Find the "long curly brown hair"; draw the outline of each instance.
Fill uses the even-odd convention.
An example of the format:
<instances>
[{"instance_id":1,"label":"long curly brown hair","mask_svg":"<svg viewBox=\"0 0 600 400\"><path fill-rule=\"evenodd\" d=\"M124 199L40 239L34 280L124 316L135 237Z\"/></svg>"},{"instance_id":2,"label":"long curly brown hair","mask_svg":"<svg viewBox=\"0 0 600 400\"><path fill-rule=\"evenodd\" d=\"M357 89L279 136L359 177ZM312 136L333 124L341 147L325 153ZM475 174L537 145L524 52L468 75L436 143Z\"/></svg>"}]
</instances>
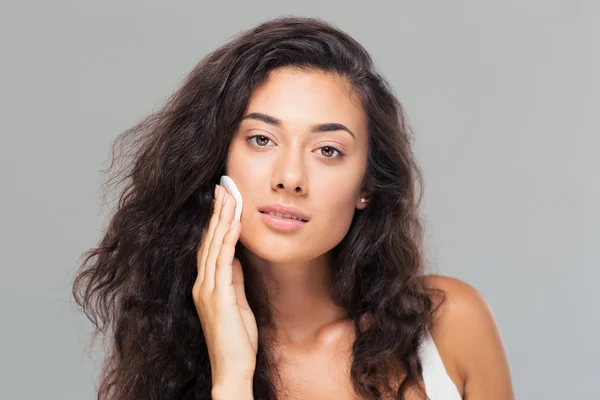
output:
<instances>
[{"instance_id":1,"label":"long curly brown hair","mask_svg":"<svg viewBox=\"0 0 600 400\"><path fill-rule=\"evenodd\" d=\"M372 191L369 207L355 215L346 237L332 251L332 298L354 322L356 337L352 351L351 377L356 392L368 400L389 396L402 400L411 382L420 385L422 370L417 351L433 318L433 289L426 287L418 206L422 191L421 176L411 148L412 137L401 106L384 78L376 72L370 55L359 43L334 26L319 19L286 17L270 20L240 34L204 58L161 109L153 113L115 139L105 190L117 189L118 200L99 245L85 252L73 283L73 296L97 330L110 343L101 376L97 399L211 399L210 365L201 326L191 295L197 272L196 253L211 215L213 190L224 170L229 143L240 122L254 88L263 83L270 71L284 66L329 72L347 78L359 95L368 119L369 150L366 176ZM253 389L255 399L275 399L274 370L266 343L259 343ZM256 279L246 276L247 296L261 328L269 320Z\"/></svg>"}]
</instances>

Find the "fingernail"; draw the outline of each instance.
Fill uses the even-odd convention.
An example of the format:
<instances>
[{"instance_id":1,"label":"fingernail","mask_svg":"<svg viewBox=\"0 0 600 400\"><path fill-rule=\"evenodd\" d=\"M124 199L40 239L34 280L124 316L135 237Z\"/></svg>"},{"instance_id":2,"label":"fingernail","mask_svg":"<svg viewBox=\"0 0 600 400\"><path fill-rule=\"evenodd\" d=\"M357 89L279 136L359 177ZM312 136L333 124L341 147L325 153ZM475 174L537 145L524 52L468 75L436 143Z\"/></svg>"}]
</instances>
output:
<instances>
[{"instance_id":1,"label":"fingernail","mask_svg":"<svg viewBox=\"0 0 600 400\"><path fill-rule=\"evenodd\" d=\"M219 194L219 188L220 190L218 183L216 186L215 184L214 194L214 198L217 199Z\"/></svg>"}]
</instances>

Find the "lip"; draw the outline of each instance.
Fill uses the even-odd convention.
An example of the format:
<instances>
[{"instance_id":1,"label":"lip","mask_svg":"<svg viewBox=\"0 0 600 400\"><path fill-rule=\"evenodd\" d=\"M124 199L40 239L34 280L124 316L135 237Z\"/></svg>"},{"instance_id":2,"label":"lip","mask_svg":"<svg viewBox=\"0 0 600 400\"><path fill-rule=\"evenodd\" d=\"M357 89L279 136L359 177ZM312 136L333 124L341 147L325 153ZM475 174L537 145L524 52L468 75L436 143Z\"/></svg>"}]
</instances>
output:
<instances>
[{"instance_id":1,"label":"lip","mask_svg":"<svg viewBox=\"0 0 600 400\"><path fill-rule=\"evenodd\" d=\"M271 204L273 205L268 205L261 207L258 209L262 214L269 211L278 213L283 214L288 214L302 219L305 221L297 221L300 222L308 222L310 218L306 215L303 211L291 206L287 206L280 204ZM285 219L285 220L296 221L298 220Z\"/></svg>"},{"instance_id":2,"label":"lip","mask_svg":"<svg viewBox=\"0 0 600 400\"><path fill-rule=\"evenodd\" d=\"M280 217L269 214L264 213L260 213L260 216L265 223L270 227L277 230L284 231L288 232L297 230L303 227L307 222L302 221L293 219L285 218Z\"/></svg>"},{"instance_id":3,"label":"lip","mask_svg":"<svg viewBox=\"0 0 600 400\"><path fill-rule=\"evenodd\" d=\"M302 228L308 221L309 217L302 211L293 207L286 206L279 204L272 205L261 207L259 209L261 219L270 227L277 230L289 232ZM303 219L303 221L287 218L280 217L266 213L270 211L295 216Z\"/></svg>"}]
</instances>

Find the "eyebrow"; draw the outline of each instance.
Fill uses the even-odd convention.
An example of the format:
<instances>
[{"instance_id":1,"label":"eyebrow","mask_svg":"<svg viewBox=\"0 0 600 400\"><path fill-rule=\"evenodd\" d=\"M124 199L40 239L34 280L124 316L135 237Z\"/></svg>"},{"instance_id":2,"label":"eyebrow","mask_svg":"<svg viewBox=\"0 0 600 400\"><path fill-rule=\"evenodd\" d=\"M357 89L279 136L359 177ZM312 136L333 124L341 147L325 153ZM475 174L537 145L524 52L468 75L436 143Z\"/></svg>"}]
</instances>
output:
<instances>
[{"instance_id":1,"label":"eyebrow","mask_svg":"<svg viewBox=\"0 0 600 400\"><path fill-rule=\"evenodd\" d=\"M342 130L348 132L356 140L354 133L344 125L337 123L324 123L322 124L311 125L311 133L326 132L338 131ZM282 127L283 124L282 121L274 117L261 113L250 113L243 117L242 120L251 119L258 120L277 127Z\"/></svg>"}]
</instances>

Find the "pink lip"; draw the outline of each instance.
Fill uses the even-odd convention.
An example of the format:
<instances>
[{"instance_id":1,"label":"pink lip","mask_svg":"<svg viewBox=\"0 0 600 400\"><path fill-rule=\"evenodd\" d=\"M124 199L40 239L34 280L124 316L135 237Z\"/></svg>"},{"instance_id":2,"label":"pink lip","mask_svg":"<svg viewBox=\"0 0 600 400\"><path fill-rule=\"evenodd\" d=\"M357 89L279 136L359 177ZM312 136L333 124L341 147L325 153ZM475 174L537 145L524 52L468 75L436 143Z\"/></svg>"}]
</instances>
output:
<instances>
[{"instance_id":1,"label":"pink lip","mask_svg":"<svg viewBox=\"0 0 600 400\"><path fill-rule=\"evenodd\" d=\"M280 217L260 212L260 215L264 222L269 226L275 229L283 231L293 231L301 228L306 222L298 220Z\"/></svg>"},{"instance_id":2,"label":"pink lip","mask_svg":"<svg viewBox=\"0 0 600 400\"><path fill-rule=\"evenodd\" d=\"M306 222L310 219L303 211L292 206L288 206L281 204L273 204L259 207L259 211L264 213L269 211L286 215L287 214L300 218Z\"/></svg>"}]
</instances>

